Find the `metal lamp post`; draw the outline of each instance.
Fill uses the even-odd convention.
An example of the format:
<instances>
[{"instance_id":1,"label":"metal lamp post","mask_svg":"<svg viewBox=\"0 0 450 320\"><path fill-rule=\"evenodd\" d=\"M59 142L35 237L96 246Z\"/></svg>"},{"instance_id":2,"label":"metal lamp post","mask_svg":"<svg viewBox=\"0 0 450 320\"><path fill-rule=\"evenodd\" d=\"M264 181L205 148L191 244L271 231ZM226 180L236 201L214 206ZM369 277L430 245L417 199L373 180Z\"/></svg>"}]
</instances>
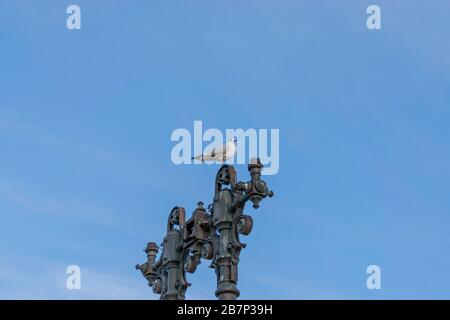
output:
<instances>
[{"instance_id":1,"label":"metal lamp post","mask_svg":"<svg viewBox=\"0 0 450 320\"><path fill-rule=\"evenodd\" d=\"M144 250L147 255L147 261L140 265L136 265L136 269L140 270L155 294L160 294L160 300L181 300L185 298L185 292L190 285L186 279L186 272L193 273L201 262L201 258L212 261L210 267L215 269L217 277L217 288L215 295L222 300L234 300L241 294L237 288L239 255L241 251L246 245L240 242L239 234L247 235L252 231L253 221L251 216L245 215L243 211L247 201L251 201L255 209L259 207L260 201L268 196L272 198L273 194L261 178L261 171L263 166L258 158L252 160L248 166L251 179L247 182L237 182L237 176L235 168L230 165L223 165L218 171L215 181L215 192L212 204L208 208L208 212L203 206L203 202L198 202L197 206L190 219L186 221L184 208L174 207L169 215L167 226L167 233L162 244L162 252L158 260L156 259L159 249L155 242L150 242Z\"/></svg>"}]
</instances>

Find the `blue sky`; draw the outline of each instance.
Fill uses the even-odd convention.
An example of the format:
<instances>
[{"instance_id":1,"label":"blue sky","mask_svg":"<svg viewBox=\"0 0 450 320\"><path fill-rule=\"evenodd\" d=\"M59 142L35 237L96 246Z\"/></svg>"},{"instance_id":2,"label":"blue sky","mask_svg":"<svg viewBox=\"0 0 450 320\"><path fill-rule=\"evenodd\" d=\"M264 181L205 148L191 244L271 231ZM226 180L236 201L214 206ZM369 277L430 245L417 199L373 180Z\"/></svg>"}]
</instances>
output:
<instances>
[{"instance_id":1,"label":"blue sky","mask_svg":"<svg viewBox=\"0 0 450 320\"><path fill-rule=\"evenodd\" d=\"M202 120L205 128L280 128L280 169L277 175L265 177L276 197L265 201L259 210L245 209L255 220L253 232L244 240L248 245L241 255L239 288L244 299L351 299L450 298L450 199L448 195L450 187L450 3L442 1L396 1L174 1L33 1L1 0L0 11L0 298L41 299L152 299L156 298L133 266L146 260L142 250L147 242L163 239L167 215L176 204L192 212L198 200L211 203L216 166L176 166L170 161L171 133L176 128L192 129L194 120ZM193 284L186 294L191 299L214 298L215 274L204 262L188 280ZM82 269L82 291L65 289L66 266L77 263ZM382 30L370 31L366 28L366 7L374 2L382 8ZM66 30L66 6L76 3L82 10L82 30ZM376 263L382 270L382 290L366 289L366 266ZM244 165L237 166L241 180L248 178Z\"/></svg>"}]
</instances>

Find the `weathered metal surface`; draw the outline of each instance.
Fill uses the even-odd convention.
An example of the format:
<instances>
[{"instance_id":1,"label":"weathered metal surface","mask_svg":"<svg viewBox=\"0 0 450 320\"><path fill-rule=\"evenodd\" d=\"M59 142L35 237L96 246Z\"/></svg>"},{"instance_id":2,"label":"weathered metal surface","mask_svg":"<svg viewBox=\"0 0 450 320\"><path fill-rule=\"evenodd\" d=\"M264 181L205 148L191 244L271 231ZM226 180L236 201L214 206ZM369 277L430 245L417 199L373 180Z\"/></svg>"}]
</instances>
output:
<instances>
[{"instance_id":1,"label":"weathered metal surface","mask_svg":"<svg viewBox=\"0 0 450 320\"><path fill-rule=\"evenodd\" d=\"M261 178L261 171L263 167L259 159L252 159L248 167L251 179L247 182L237 182L237 174L234 167L230 165L223 165L218 171L215 181L215 192L212 204L208 208L208 212L204 207L203 202L198 202L197 206L190 219L186 221L184 208L175 207L169 215L167 226L167 233L162 244L162 252L158 260L156 259L159 249L155 242L150 242L144 250L147 255L147 262L140 265L136 265L136 269L140 270L155 294L160 294L160 299L167 300L181 300L185 298L185 292L190 285L186 280L186 272L193 273L202 259L211 260L210 268L214 268L217 276L217 289L215 293L220 300L234 300L241 294L237 288L238 276L238 267L240 252L246 245L240 242L239 234L248 235L253 229L253 218L243 213L246 202L251 201L255 210L264 198L273 196L273 192L268 189L266 184Z\"/></svg>"}]
</instances>

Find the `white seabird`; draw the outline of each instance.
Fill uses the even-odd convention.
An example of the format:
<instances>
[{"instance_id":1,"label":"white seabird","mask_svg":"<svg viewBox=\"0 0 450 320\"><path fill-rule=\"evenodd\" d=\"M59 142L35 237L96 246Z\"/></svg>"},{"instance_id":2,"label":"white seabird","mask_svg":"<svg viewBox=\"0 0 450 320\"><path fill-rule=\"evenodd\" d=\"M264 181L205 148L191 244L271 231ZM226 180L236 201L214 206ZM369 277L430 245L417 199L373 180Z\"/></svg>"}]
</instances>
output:
<instances>
[{"instance_id":1,"label":"white seabird","mask_svg":"<svg viewBox=\"0 0 450 320\"><path fill-rule=\"evenodd\" d=\"M201 160L202 162L209 161L222 161L223 164L226 160L233 158L237 151L237 147L236 145L237 139L233 138L225 144L218 147L212 148L209 153L205 154L202 153L202 154L192 157L191 160Z\"/></svg>"}]
</instances>

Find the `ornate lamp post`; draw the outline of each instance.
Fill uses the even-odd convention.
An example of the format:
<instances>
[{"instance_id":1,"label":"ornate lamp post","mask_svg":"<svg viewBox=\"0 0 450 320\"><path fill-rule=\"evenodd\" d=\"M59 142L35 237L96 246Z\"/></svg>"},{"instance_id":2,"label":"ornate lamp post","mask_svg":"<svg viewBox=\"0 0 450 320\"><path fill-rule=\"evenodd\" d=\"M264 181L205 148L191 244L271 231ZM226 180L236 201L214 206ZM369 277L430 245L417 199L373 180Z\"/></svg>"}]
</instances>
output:
<instances>
[{"instance_id":1,"label":"ornate lamp post","mask_svg":"<svg viewBox=\"0 0 450 320\"><path fill-rule=\"evenodd\" d=\"M255 209L259 207L260 201L268 196L272 198L273 194L261 178L261 171L263 167L259 159L253 159L248 167L251 178L249 182L237 182L236 170L230 165L223 165L218 171L215 182L215 193L212 204L208 207L209 213L203 208L203 203L199 201L198 206L188 221L185 220L185 209L176 206L170 213L167 226L167 233L162 244L162 253L157 261L156 257L159 249L156 243L150 242L144 250L147 254L147 261L140 265L136 265L136 269L140 270L155 294L160 294L160 298L166 300L179 300L185 298L185 291L190 285L186 280L186 272L194 273L202 258L212 261L210 267L215 269L217 277L217 289L215 293L220 300L234 300L241 294L237 288L239 255L241 251L246 245L240 242L239 234L247 235L252 231L253 221L251 217L243 213L246 202L251 201Z\"/></svg>"}]
</instances>

